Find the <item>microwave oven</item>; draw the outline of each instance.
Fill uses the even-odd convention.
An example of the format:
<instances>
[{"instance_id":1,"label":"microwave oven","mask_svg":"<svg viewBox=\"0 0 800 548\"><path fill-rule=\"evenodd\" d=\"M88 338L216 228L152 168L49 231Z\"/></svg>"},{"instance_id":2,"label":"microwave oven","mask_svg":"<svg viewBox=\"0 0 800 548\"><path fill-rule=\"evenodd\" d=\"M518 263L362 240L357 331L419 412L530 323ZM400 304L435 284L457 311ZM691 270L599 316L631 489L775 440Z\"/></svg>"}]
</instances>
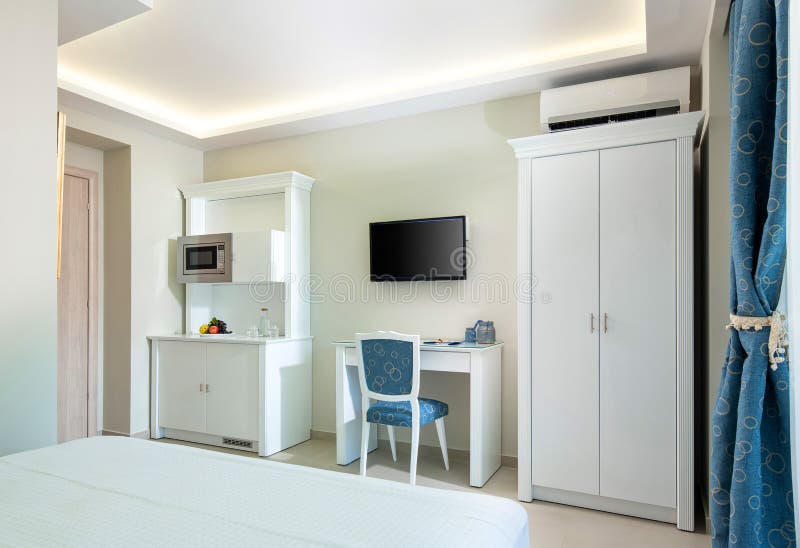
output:
<instances>
[{"instance_id":1,"label":"microwave oven","mask_svg":"<svg viewBox=\"0 0 800 548\"><path fill-rule=\"evenodd\" d=\"M177 244L177 281L181 283L219 283L232 281L232 269L231 265L232 253L232 233L222 233L179 237Z\"/></svg>"}]
</instances>

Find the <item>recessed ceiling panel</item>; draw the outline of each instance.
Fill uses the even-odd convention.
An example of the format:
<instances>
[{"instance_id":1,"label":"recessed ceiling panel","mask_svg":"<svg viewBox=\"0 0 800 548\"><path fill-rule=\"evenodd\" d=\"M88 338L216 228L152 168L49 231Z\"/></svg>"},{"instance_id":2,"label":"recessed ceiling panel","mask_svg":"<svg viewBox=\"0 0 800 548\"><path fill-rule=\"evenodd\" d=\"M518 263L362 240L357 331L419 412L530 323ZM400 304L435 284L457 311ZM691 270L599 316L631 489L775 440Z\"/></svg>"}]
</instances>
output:
<instances>
[{"instance_id":1,"label":"recessed ceiling panel","mask_svg":"<svg viewBox=\"0 0 800 548\"><path fill-rule=\"evenodd\" d=\"M647 44L647 20L644 0L409 0L398 2L365 0L156 0L152 11L59 47L59 80L63 88L201 138L399 100L532 74L645 53Z\"/></svg>"}]
</instances>

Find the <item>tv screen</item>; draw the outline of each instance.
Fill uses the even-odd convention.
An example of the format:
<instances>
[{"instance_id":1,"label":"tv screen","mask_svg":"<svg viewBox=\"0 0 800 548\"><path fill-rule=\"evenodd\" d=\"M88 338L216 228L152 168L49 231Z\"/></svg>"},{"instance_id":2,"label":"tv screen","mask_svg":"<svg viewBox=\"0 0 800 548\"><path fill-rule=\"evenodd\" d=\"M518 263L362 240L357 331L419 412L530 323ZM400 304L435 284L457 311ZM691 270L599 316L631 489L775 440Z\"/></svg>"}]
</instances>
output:
<instances>
[{"instance_id":1,"label":"tv screen","mask_svg":"<svg viewBox=\"0 0 800 548\"><path fill-rule=\"evenodd\" d=\"M466 276L466 221L465 216L370 223L370 277L372 281L465 280Z\"/></svg>"}]
</instances>

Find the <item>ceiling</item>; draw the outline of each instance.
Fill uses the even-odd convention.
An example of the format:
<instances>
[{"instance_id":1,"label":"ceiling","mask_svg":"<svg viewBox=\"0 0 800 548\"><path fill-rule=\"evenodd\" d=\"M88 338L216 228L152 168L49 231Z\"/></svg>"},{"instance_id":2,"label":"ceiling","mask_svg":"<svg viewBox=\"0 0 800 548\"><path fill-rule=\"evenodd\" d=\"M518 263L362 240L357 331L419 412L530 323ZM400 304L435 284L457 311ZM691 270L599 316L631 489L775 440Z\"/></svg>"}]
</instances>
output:
<instances>
[{"instance_id":1,"label":"ceiling","mask_svg":"<svg viewBox=\"0 0 800 548\"><path fill-rule=\"evenodd\" d=\"M108 116L205 149L335 127L531 92L548 87L698 62L711 0L498 0L406 0L399 2L367 0L225 0L155 0L152 10L59 47L59 82L61 103Z\"/></svg>"},{"instance_id":2,"label":"ceiling","mask_svg":"<svg viewBox=\"0 0 800 548\"><path fill-rule=\"evenodd\" d=\"M152 8L153 0L104 0L100 3L96 0L59 0L59 35L58 44L62 45L142 13Z\"/></svg>"}]
</instances>

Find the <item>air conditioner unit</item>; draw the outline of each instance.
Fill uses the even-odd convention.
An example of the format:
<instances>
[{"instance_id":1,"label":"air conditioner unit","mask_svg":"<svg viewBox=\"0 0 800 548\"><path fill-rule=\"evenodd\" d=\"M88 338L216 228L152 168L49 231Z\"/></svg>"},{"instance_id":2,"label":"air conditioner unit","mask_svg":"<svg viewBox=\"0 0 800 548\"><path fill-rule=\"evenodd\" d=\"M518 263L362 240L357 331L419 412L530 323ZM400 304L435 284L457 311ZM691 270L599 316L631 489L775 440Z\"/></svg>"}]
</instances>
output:
<instances>
[{"instance_id":1,"label":"air conditioner unit","mask_svg":"<svg viewBox=\"0 0 800 548\"><path fill-rule=\"evenodd\" d=\"M642 118L646 118L689 111L690 93L690 67L677 68L547 90L541 92L540 105L540 117L542 128L545 132L561 131Z\"/></svg>"}]
</instances>

